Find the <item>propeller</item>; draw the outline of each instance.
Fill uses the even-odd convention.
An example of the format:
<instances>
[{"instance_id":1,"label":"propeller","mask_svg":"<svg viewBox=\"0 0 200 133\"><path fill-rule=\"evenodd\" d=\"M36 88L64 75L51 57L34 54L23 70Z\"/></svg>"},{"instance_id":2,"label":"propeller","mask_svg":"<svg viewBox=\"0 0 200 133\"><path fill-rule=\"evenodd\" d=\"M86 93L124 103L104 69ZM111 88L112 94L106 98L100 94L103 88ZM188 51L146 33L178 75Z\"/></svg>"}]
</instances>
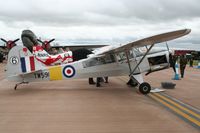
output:
<instances>
[{"instance_id":1,"label":"propeller","mask_svg":"<svg viewBox=\"0 0 200 133\"><path fill-rule=\"evenodd\" d=\"M12 41L13 40L10 40L8 41L2 38L1 39L2 41L6 43L7 46L10 50L13 46L16 46L12 44L14 44L21 39L18 38L16 39Z\"/></svg>"},{"instance_id":2,"label":"propeller","mask_svg":"<svg viewBox=\"0 0 200 133\"><path fill-rule=\"evenodd\" d=\"M48 41L43 41L39 39L36 40L39 41L41 43L42 43L43 48L46 50L48 50L50 47L50 43L54 41L55 39L54 38Z\"/></svg>"},{"instance_id":3,"label":"propeller","mask_svg":"<svg viewBox=\"0 0 200 133\"><path fill-rule=\"evenodd\" d=\"M55 39L54 38L48 41L43 41L39 39L36 40L43 44L48 44L54 41Z\"/></svg>"}]
</instances>

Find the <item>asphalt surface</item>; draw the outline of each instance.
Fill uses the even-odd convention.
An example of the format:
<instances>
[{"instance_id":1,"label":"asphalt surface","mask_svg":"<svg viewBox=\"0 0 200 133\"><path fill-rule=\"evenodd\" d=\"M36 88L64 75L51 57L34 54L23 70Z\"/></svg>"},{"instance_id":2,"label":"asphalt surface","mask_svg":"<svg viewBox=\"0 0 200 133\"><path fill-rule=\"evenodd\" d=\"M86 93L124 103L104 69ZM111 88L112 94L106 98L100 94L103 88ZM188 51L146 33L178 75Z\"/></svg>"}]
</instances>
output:
<instances>
[{"instance_id":1,"label":"asphalt surface","mask_svg":"<svg viewBox=\"0 0 200 133\"><path fill-rule=\"evenodd\" d=\"M87 79L63 81L32 83L25 85L19 86L15 92L14 87L15 83L8 82L5 78L4 69L3 71L5 65L0 64L0 133L62 133L69 132L98 133L103 132L114 133L122 133L139 132L143 133L147 132L158 133L180 133L199 133L199 129L193 125L178 116L164 106L157 100L153 99L153 96L158 98L160 97L153 94L146 96L139 94L135 88L128 87L125 83L127 77L121 77L109 78L109 84L102 84L102 87L98 88L94 86L88 85ZM179 81L172 81L173 73L171 70L165 70L152 74L144 78L154 87L160 87L160 82L165 81L171 81L176 83L176 89L170 90L166 90L165 94L173 97L193 107L198 110L200 106L200 91L198 86L200 70L192 69L189 68L186 73L186 77ZM199 113L192 110L193 113Z\"/></svg>"}]
</instances>

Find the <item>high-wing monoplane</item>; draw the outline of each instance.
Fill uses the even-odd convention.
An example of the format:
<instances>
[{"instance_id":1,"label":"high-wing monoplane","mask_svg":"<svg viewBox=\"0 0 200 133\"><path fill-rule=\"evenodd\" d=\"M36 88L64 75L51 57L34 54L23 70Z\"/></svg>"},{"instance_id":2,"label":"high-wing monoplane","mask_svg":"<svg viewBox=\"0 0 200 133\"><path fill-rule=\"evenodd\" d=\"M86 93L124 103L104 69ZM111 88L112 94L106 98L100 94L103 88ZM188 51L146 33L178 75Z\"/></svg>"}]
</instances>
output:
<instances>
[{"instance_id":1,"label":"high-wing monoplane","mask_svg":"<svg viewBox=\"0 0 200 133\"><path fill-rule=\"evenodd\" d=\"M20 82L15 86L15 90L19 84L27 83L37 81L45 81L66 80L73 79L94 77L121 76L128 75L133 83L137 83L139 87L139 91L143 94L148 94L151 89L151 85L143 80L142 73L146 73L148 74L152 72L161 70L169 67L169 51L164 51L152 53L150 52L155 44L164 42L172 40L181 37L190 33L192 31L189 29L182 29L184 30L179 30L165 33L149 37L126 44L114 47L115 46L106 46L99 49L98 52L89 55L88 58L83 59L65 64L53 66L45 66L39 61L36 58L25 46L16 46L11 49L8 56L8 61L6 69L7 79L11 81L15 81ZM139 52L138 48L146 46L146 53Z\"/></svg>"}]
</instances>

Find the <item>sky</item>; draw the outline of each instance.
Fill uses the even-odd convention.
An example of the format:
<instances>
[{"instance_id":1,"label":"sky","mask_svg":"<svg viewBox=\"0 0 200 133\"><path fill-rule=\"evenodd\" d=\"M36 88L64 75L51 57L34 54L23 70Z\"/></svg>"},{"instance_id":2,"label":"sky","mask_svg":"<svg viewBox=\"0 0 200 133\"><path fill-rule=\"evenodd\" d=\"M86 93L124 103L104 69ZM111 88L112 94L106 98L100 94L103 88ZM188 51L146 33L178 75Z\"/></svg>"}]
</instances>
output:
<instances>
[{"instance_id":1,"label":"sky","mask_svg":"<svg viewBox=\"0 0 200 133\"><path fill-rule=\"evenodd\" d=\"M55 38L57 42L72 43L111 44L123 44L157 34L170 31L188 28L193 31L187 36L168 43L172 46L195 47L200 49L200 0L5 0L0 0L1 4L0 13L0 37L13 40L21 37L21 32L25 29L30 29L37 35L35 36L45 39Z\"/></svg>"}]
</instances>

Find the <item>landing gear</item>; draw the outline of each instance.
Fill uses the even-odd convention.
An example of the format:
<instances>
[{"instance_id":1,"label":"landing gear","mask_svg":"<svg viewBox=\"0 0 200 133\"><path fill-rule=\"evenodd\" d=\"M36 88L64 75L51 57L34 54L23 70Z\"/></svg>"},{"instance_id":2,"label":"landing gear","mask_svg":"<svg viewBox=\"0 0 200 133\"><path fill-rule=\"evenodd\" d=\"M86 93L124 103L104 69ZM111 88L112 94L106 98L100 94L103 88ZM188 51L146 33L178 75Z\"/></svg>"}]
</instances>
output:
<instances>
[{"instance_id":1,"label":"landing gear","mask_svg":"<svg viewBox=\"0 0 200 133\"><path fill-rule=\"evenodd\" d=\"M17 83L14 88L15 91L19 85L24 84L28 84L30 82L26 82L22 81L24 82Z\"/></svg>"},{"instance_id":2,"label":"landing gear","mask_svg":"<svg viewBox=\"0 0 200 133\"><path fill-rule=\"evenodd\" d=\"M141 93L145 95L149 93L150 93L151 89L151 87L149 83L145 82L144 82L139 85L139 89L140 93Z\"/></svg>"},{"instance_id":3,"label":"landing gear","mask_svg":"<svg viewBox=\"0 0 200 133\"><path fill-rule=\"evenodd\" d=\"M142 75L143 74L136 74L138 75L133 75L129 78L131 79L127 82L127 85L129 85L133 87L135 87L139 85L138 90L139 88L139 92L145 95L149 93L150 93L151 89L151 87L149 83L145 82L144 81Z\"/></svg>"},{"instance_id":4,"label":"landing gear","mask_svg":"<svg viewBox=\"0 0 200 133\"><path fill-rule=\"evenodd\" d=\"M139 86L138 85L138 83L132 79L130 79L127 83L127 85L129 85L133 87Z\"/></svg>"},{"instance_id":5,"label":"landing gear","mask_svg":"<svg viewBox=\"0 0 200 133\"><path fill-rule=\"evenodd\" d=\"M124 52L126 53L127 62L129 67L130 73L129 75L130 79L131 79L137 83L137 84L134 84L132 85L134 86L138 86L136 85L139 84L139 90L143 95L144 93L144 95L149 93L151 89L151 87L148 83L144 82L141 72L143 72L139 66L140 66L140 65L146 57L147 55L153 47L154 46L153 42L149 48L147 47L146 46L147 51L143 56L141 59L137 60L137 58L135 58L135 62L133 62L137 65L132 69L131 67L130 60L129 61L128 51ZM132 82L128 83L128 84L132 84L131 83ZM143 64L142 66L144 66Z\"/></svg>"}]
</instances>

